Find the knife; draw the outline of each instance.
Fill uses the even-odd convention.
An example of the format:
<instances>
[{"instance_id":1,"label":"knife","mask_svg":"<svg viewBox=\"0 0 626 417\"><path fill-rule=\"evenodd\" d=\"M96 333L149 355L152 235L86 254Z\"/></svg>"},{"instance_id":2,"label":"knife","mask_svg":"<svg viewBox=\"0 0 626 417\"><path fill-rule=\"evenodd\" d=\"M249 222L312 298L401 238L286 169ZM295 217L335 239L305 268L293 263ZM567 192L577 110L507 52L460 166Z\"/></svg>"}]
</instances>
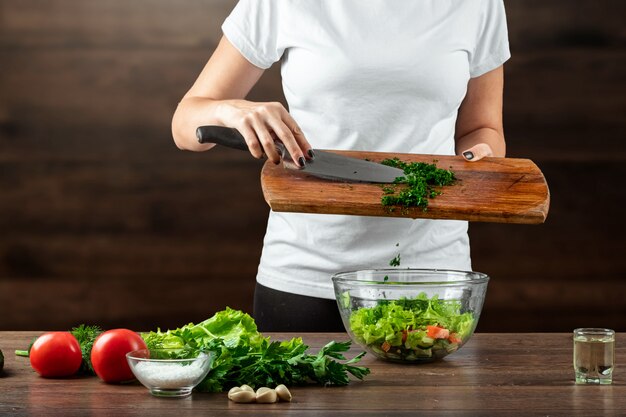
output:
<instances>
[{"instance_id":1,"label":"knife","mask_svg":"<svg viewBox=\"0 0 626 417\"><path fill-rule=\"evenodd\" d=\"M382 183L392 183L396 178L405 176L403 170L377 163L341 155L331 152L317 149L313 150L314 155L313 159L306 161L305 166L301 167L296 164L280 141L275 141L278 151L282 158L284 168L307 173L320 178L353 182ZM248 151L248 147L244 138L237 129L220 126L202 126L197 128L196 133L197 138L200 143L214 143L236 149Z\"/></svg>"}]
</instances>

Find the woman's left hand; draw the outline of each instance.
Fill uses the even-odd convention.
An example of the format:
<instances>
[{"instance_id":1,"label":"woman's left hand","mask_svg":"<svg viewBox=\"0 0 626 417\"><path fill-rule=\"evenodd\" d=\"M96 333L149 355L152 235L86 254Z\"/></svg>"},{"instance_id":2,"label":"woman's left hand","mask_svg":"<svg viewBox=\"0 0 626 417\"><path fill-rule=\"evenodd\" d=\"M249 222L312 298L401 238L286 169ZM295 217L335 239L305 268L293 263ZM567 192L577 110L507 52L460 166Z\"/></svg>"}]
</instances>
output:
<instances>
[{"instance_id":1,"label":"woman's left hand","mask_svg":"<svg viewBox=\"0 0 626 417\"><path fill-rule=\"evenodd\" d=\"M487 157L504 157L506 153L506 147L502 123L503 68L500 67L473 79L468 82L467 93L459 109L455 133L456 153L461 155L468 161L475 162Z\"/></svg>"}]
</instances>

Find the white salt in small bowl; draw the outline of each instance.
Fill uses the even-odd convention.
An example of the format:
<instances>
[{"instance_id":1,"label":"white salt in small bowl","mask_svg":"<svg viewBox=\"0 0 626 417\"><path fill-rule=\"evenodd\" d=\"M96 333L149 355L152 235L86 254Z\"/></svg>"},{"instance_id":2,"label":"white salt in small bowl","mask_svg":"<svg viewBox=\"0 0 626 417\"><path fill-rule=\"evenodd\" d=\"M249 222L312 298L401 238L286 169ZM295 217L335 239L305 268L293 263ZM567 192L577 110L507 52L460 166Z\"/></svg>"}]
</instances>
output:
<instances>
[{"instance_id":1,"label":"white salt in small bowl","mask_svg":"<svg viewBox=\"0 0 626 417\"><path fill-rule=\"evenodd\" d=\"M200 353L194 357L184 357L179 359L181 351L169 349L143 349L127 353L126 357L132 372L139 381L150 390L151 395L162 397L185 397L191 394L192 390L208 375L214 358L212 353Z\"/></svg>"}]
</instances>

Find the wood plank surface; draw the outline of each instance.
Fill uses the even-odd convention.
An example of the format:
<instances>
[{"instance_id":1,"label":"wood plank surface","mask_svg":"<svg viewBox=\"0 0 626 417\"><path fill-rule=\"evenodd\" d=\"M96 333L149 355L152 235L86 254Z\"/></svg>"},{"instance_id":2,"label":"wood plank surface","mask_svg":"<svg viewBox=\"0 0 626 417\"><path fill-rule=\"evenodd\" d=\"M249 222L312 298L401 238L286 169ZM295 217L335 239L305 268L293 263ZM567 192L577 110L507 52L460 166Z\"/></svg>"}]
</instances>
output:
<instances>
[{"instance_id":1,"label":"wood plank surface","mask_svg":"<svg viewBox=\"0 0 626 417\"><path fill-rule=\"evenodd\" d=\"M273 211L331 214L461 220L509 223L535 224L544 222L548 214L550 198L548 186L539 168L531 160L511 158L487 158L471 163L458 156L420 155L415 154L348 151L332 151L336 153L359 159L380 162L386 159L397 158L405 162L435 163L438 168L453 170L457 180L454 185L437 188L442 194L428 200L428 207L385 207L380 203L384 193L382 184L345 182L322 179L303 172L286 169L267 160L261 174L261 182L265 199Z\"/></svg>"},{"instance_id":2,"label":"wood plank surface","mask_svg":"<svg viewBox=\"0 0 626 417\"><path fill-rule=\"evenodd\" d=\"M197 155L175 149L169 127L174 108L208 59L221 35L220 26L237 0L0 0L0 329L62 329L86 320L110 328L117 326L177 325L193 319L205 319L228 304L251 312L254 280L261 250L268 210L259 187L260 163L241 152L219 149ZM626 330L623 283L626 276L625 187L626 170L624 68L626 61L625 0L505 0L512 57L505 65L504 120L508 156L534 160L550 184L550 216L538 228L502 223L473 222L470 226L473 268L492 276L479 327L482 331L565 331L585 323ZM267 70L248 98L253 101L284 101L278 64Z\"/></svg>"},{"instance_id":3,"label":"wood plank surface","mask_svg":"<svg viewBox=\"0 0 626 417\"><path fill-rule=\"evenodd\" d=\"M347 387L289 387L294 395L293 402L268 405L256 404L234 404L224 394L193 393L191 397L179 400L154 398L138 383L123 385L106 385L93 376L55 380L41 378L31 370L27 359L14 356L13 350L25 348L37 332L0 332L0 347L5 355L5 372L0 375L0 414L19 416L38 415L57 416L104 415L125 415L138 416L235 415L362 416L408 416L416 413L438 416L621 416L626 408L626 378L619 365L626 361L626 336L618 333L616 344L616 370L612 386L584 386L575 384L572 365L572 337L565 333L477 333L463 348L439 362L409 366L384 362L367 355L361 363L373 371L364 381L352 381ZM302 334L305 342L316 350L330 340L347 340L347 335L342 333L320 334ZM285 340L295 334L268 334L275 340ZM353 346L347 356L352 356L361 350Z\"/></svg>"}]
</instances>

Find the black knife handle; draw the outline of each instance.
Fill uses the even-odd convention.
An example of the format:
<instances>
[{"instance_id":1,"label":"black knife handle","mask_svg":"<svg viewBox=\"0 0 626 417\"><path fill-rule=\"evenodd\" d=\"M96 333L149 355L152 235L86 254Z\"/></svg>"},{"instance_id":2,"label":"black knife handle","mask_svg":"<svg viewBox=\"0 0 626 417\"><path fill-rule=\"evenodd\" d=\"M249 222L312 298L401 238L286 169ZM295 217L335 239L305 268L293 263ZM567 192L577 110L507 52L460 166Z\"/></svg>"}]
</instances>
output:
<instances>
[{"instance_id":1,"label":"black knife handle","mask_svg":"<svg viewBox=\"0 0 626 417\"><path fill-rule=\"evenodd\" d=\"M237 129L220 126L208 125L210 126L201 126L196 129L196 135L199 143L214 143L236 149L247 151L249 150L244 138ZM284 146L280 141L273 141L281 158L290 156L289 155Z\"/></svg>"},{"instance_id":2,"label":"black knife handle","mask_svg":"<svg viewBox=\"0 0 626 417\"><path fill-rule=\"evenodd\" d=\"M249 150L244 138L237 129L220 126L201 126L196 129L196 135L199 143L214 143L236 149L247 151Z\"/></svg>"}]
</instances>

